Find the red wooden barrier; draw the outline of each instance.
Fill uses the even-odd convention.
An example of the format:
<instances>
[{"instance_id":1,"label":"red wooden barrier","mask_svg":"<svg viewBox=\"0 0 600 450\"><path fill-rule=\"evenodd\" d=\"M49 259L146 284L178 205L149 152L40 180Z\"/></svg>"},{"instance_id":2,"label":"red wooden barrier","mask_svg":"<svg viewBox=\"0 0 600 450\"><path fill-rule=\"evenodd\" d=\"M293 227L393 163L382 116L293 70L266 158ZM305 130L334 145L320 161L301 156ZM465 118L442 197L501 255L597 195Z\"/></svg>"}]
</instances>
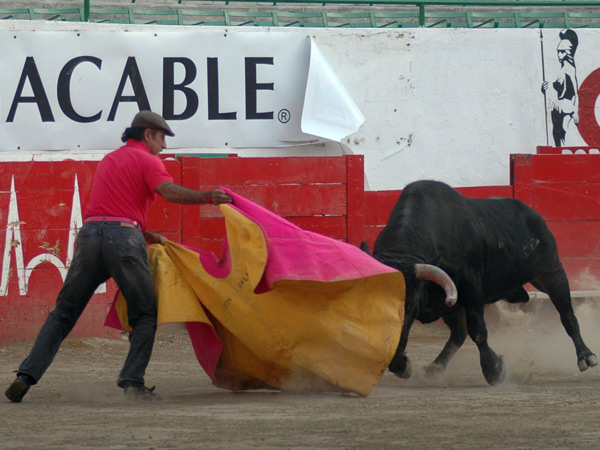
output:
<instances>
[{"instance_id":1,"label":"red wooden barrier","mask_svg":"<svg viewBox=\"0 0 600 450\"><path fill-rule=\"evenodd\" d=\"M82 214L88 201L97 162L65 161L61 162L24 162L4 163L0 164L0 222L3 226L0 235L0 243L2 250L2 273L0 289L0 345L4 342L33 339L52 308L73 254L75 230L81 226ZM72 333L73 337L94 336L112 336L116 333L102 325L115 293L115 286L111 281L94 296ZM148 223L170 239L181 240L181 207L169 204L160 199L155 204ZM179 163L169 161L166 165L178 183L181 179Z\"/></svg>"},{"instance_id":2,"label":"red wooden barrier","mask_svg":"<svg viewBox=\"0 0 600 450\"><path fill-rule=\"evenodd\" d=\"M567 155L542 153L537 155L513 155L511 165L512 178L511 183L514 187L515 196L534 208L545 218L557 241L560 256L570 281L572 290L598 290L600 283L596 278L600 272L600 237L598 232L600 225L600 158L593 154L577 154Z\"/></svg>"},{"instance_id":3,"label":"red wooden barrier","mask_svg":"<svg viewBox=\"0 0 600 450\"><path fill-rule=\"evenodd\" d=\"M1 163L0 168L0 217L3 227L0 237L3 252L2 269L2 283L0 295L0 343L15 340L28 339L34 336L50 310L66 273L64 268L72 255L71 223L76 217L82 217L80 204L87 204L96 163L71 161L58 163ZM73 336L95 335L105 336L111 333L102 326L101 317L106 315L106 305L110 299L108 294L97 294L91 302L80 325L73 332Z\"/></svg>"},{"instance_id":4,"label":"red wooden barrier","mask_svg":"<svg viewBox=\"0 0 600 450\"><path fill-rule=\"evenodd\" d=\"M0 219L5 226L0 235L0 243L4 242L2 273L5 279L0 292L0 344L12 341L27 341L33 339L53 306L73 250L72 243L69 250L69 236L73 240L87 202L97 162L67 162L31 162L3 163L0 167ZM176 182L192 188L206 190L226 186L288 219L301 227L338 239L358 242L362 239L363 171L363 156L324 158L210 158L186 157L165 161ZM215 206L174 205L157 196L149 217L148 227L172 240L185 243L220 255L225 229L220 210ZM108 336L116 334L102 324L117 288L110 281L104 293L95 294L71 336Z\"/></svg>"}]
</instances>

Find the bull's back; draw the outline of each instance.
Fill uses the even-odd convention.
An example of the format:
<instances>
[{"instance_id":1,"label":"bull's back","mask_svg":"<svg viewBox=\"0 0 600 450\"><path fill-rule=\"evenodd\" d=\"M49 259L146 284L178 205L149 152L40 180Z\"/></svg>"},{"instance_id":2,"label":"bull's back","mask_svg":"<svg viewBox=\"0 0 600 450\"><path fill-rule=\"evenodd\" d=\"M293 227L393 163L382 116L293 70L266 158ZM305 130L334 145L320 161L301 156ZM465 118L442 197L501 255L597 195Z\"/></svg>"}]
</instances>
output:
<instances>
[{"instance_id":1,"label":"bull's back","mask_svg":"<svg viewBox=\"0 0 600 450\"><path fill-rule=\"evenodd\" d=\"M408 185L403 191L390 216L388 223L376 241L373 254L388 261L419 262L432 263L444 269L452 276L461 273L474 273L480 275L483 284L498 285L523 284L540 272L556 270L560 268L554 239L543 218L535 211L519 200L510 198L468 199L446 184L433 181L420 181Z\"/></svg>"},{"instance_id":2,"label":"bull's back","mask_svg":"<svg viewBox=\"0 0 600 450\"><path fill-rule=\"evenodd\" d=\"M375 242L374 251L375 255L382 253L410 254L416 262L432 262L444 248L453 249L460 246L462 241L466 241L473 224L472 217L472 209L468 203L468 199L446 184L434 181L419 181L407 185L401 194L391 213L387 223Z\"/></svg>"},{"instance_id":3,"label":"bull's back","mask_svg":"<svg viewBox=\"0 0 600 450\"><path fill-rule=\"evenodd\" d=\"M471 200L485 221L487 231L485 247L487 253L486 258L486 278L491 279L499 279L501 283L508 284L513 283L522 285L538 275L563 269L558 257L556 241L542 216L534 210L519 200L510 198L502 199L475 199Z\"/></svg>"}]
</instances>

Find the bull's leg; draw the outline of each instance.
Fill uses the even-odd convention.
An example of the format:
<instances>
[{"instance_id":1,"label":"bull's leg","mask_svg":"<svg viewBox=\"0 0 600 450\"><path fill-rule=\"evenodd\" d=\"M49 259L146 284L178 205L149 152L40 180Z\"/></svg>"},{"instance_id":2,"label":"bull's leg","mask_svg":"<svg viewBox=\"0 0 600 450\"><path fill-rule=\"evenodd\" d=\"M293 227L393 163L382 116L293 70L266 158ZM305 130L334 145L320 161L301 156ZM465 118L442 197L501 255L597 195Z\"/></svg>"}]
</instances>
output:
<instances>
[{"instance_id":1,"label":"bull's leg","mask_svg":"<svg viewBox=\"0 0 600 450\"><path fill-rule=\"evenodd\" d=\"M487 341L488 337L487 330L483 315L483 305L472 308L465 308L468 334L477 346L480 354L480 363L484 377L488 383L493 386L503 382L506 374L506 370L502 360L489 346Z\"/></svg>"},{"instance_id":2,"label":"bull's leg","mask_svg":"<svg viewBox=\"0 0 600 450\"><path fill-rule=\"evenodd\" d=\"M433 362L428 366L425 369L427 375L433 375L445 371L449 361L463 344L467 336L466 316L464 308L456 307L453 313L442 317L444 321L450 330L450 336L443 349Z\"/></svg>"},{"instance_id":3,"label":"bull's leg","mask_svg":"<svg viewBox=\"0 0 600 450\"><path fill-rule=\"evenodd\" d=\"M406 355L406 348L410 329L416 316L416 307L408 307L408 303L406 303L407 307L406 307L403 326L398 347L394 356L388 367L390 371L400 378L407 379L411 377L412 373L412 367L409 359Z\"/></svg>"},{"instance_id":4,"label":"bull's leg","mask_svg":"<svg viewBox=\"0 0 600 450\"><path fill-rule=\"evenodd\" d=\"M573 309L568 280L563 269L550 275L545 276L541 276L530 282L538 289L548 294L552 302L560 315L561 322L567 333L572 339L576 349L579 371L584 371L591 367L597 366L598 362L596 355L586 346L581 336L579 324Z\"/></svg>"}]
</instances>

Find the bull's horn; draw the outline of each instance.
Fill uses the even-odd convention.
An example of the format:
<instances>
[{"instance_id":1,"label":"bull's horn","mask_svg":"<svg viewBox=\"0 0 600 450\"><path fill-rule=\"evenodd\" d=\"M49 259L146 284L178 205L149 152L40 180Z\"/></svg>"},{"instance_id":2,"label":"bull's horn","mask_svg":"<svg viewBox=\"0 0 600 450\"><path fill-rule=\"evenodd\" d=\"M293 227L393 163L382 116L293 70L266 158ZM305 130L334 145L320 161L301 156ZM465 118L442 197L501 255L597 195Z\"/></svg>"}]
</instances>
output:
<instances>
[{"instance_id":1,"label":"bull's horn","mask_svg":"<svg viewBox=\"0 0 600 450\"><path fill-rule=\"evenodd\" d=\"M415 266L416 278L434 282L442 287L446 294L446 298L445 302L447 306L453 306L457 300L457 290L455 284L446 272L435 266L427 264L416 264Z\"/></svg>"}]
</instances>

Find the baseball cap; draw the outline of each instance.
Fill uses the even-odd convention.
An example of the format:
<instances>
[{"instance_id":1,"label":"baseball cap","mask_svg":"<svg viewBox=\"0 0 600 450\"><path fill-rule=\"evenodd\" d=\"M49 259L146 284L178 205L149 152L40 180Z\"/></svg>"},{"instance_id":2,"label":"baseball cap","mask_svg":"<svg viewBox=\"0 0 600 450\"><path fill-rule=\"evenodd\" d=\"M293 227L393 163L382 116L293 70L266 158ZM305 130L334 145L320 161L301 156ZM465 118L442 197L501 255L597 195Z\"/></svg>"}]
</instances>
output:
<instances>
[{"instance_id":1,"label":"baseball cap","mask_svg":"<svg viewBox=\"0 0 600 450\"><path fill-rule=\"evenodd\" d=\"M172 137L175 135L163 117L158 114L148 110L144 110L137 113L132 122L131 127L136 128L137 127L147 129L145 128L155 129L163 131L167 135Z\"/></svg>"}]
</instances>

